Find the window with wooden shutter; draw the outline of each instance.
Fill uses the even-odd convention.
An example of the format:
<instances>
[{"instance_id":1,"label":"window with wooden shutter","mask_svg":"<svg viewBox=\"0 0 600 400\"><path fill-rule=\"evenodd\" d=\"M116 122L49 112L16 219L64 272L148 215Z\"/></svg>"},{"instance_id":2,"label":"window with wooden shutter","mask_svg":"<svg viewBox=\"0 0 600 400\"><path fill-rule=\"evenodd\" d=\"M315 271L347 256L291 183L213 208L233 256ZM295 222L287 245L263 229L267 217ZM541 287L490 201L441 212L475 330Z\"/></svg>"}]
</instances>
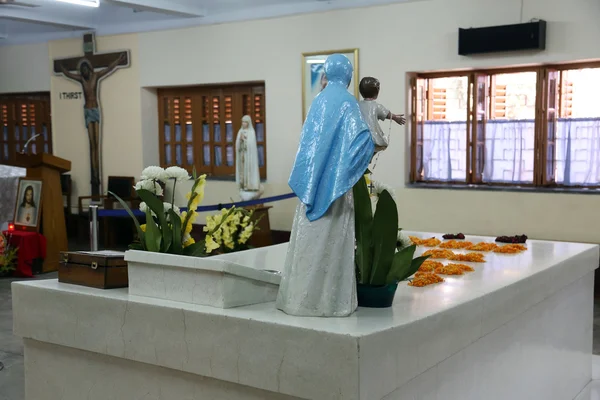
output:
<instances>
[{"instance_id":1,"label":"window with wooden shutter","mask_svg":"<svg viewBox=\"0 0 600 400\"><path fill-rule=\"evenodd\" d=\"M236 143L237 133L241 127L241 120L244 115L248 115L252 118L257 138L257 146L261 178L266 179L266 126L264 96L264 84L237 84L233 85L189 87L184 88L160 89L158 93L160 107L159 111L161 151L161 166L179 165L191 172L194 167L198 173L205 173L212 177L230 179L235 179Z\"/></svg>"},{"instance_id":2,"label":"window with wooden shutter","mask_svg":"<svg viewBox=\"0 0 600 400\"><path fill-rule=\"evenodd\" d=\"M600 88L600 60L590 62L495 69L461 72L414 73L410 84L411 112L411 181L419 183L458 183L457 177L462 170L461 159L466 161L466 183L470 185L483 185L579 188L600 188L600 108L596 105ZM460 120L463 91L459 80L466 75L469 81L466 98L468 119L466 125ZM463 127L468 141L466 155L460 141Z\"/></svg>"},{"instance_id":3,"label":"window with wooden shutter","mask_svg":"<svg viewBox=\"0 0 600 400\"><path fill-rule=\"evenodd\" d=\"M16 160L16 154L23 151L28 140L27 154L52 153L52 138L50 104L50 95L45 93L33 94L0 95L0 120L1 124L0 137L0 163L7 164L14 164Z\"/></svg>"}]
</instances>

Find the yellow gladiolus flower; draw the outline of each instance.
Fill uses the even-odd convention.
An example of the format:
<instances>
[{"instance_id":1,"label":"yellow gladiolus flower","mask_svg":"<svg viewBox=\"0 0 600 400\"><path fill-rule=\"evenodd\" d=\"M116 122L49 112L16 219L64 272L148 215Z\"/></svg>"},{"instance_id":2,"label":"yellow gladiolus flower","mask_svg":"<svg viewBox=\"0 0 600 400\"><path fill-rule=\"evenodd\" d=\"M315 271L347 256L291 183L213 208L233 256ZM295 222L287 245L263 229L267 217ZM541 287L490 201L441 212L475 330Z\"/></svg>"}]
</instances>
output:
<instances>
[{"instance_id":1,"label":"yellow gladiolus flower","mask_svg":"<svg viewBox=\"0 0 600 400\"><path fill-rule=\"evenodd\" d=\"M253 224L249 224L240 234L239 241L240 243L244 244L249 240L252 235L254 230L254 226Z\"/></svg>"},{"instance_id":2,"label":"yellow gladiolus flower","mask_svg":"<svg viewBox=\"0 0 600 400\"><path fill-rule=\"evenodd\" d=\"M146 232L146 224L142 224L144 225L140 225L140 228L142 232Z\"/></svg>"},{"instance_id":3,"label":"yellow gladiolus flower","mask_svg":"<svg viewBox=\"0 0 600 400\"><path fill-rule=\"evenodd\" d=\"M184 249L186 247L192 246L191 245L195 244L195 240L191 237L190 238L186 240L183 244Z\"/></svg>"},{"instance_id":4,"label":"yellow gladiolus flower","mask_svg":"<svg viewBox=\"0 0 600 400\"><path fill-rule=\"evenodd\" d=\"M207 252L208 253L210 253L215 250L219 248L220 246L214 241L212 236L211 235L207 235L205 239L205 244Z\"/></svg>"}]
</instances>

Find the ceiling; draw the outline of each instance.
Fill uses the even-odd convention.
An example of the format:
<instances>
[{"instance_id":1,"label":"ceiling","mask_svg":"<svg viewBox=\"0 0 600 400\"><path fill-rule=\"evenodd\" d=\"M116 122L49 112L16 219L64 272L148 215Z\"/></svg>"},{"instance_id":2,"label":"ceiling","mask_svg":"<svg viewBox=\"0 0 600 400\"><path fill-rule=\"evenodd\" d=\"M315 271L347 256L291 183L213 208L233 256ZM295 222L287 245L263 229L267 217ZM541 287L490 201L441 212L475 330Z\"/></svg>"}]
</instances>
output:
<instances>
[{"instance_id":1,"label":"ceiling","mask_svg":"<svg viewBox=\"0 0 600 400\"><path fill-rule=\"evenodd\" d=\"M347 8L403 2L399 0L101 0L98 8L65 3L55 0L0 0L0 45L42 42L58 39L78 36L85 31L96 31L99 35L139 32L254 19L266 18Z\"/></svg>"}]
</instances>

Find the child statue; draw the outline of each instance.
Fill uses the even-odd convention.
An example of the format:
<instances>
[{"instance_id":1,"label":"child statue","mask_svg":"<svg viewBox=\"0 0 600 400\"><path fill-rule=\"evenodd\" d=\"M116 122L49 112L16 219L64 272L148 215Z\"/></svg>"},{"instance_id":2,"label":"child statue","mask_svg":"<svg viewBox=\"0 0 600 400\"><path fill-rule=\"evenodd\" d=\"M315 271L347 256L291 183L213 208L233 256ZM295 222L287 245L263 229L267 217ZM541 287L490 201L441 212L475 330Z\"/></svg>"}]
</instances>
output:
<instances>
[{"instance_id":1,"label":"child statue","mask_svg":"<svg viewBox=\"0 0 600 400\"><path fill-rule=\"evenodd\" d=\"M390 119L400 125L404 125L406 122L404 115L399 115L393 114L385 107L381 104L376 102L380 89L380 83L378 79L371 77L364 77L359 84L359 90L363 99L360 103L360 110L363 118L369 127L375 147L375 153L385 150L389 144L388 140L385 137L378 120L382 120Z\"/></svg>"},{"instance_id":2,"label":"child statue","mask_svg":"<svg viewBox=\"0 0 600 400\"><path fill-rule=\"evenodd\" d=\"M353 76L353 66L344 55L335 54L328 57L324 65L327 85L315 98L311 106L302 130L300 143L289 181L289 185L300 201L295 214L290 241L276 304L277 308L288 314L300 316L339 317L351 315L357 307L354 254L355 250L355 236L354 207L352 189L366 170L374 151L374 147L368 127L362 119L358 102L347 90Z\"/></svg>"}]
</instances>

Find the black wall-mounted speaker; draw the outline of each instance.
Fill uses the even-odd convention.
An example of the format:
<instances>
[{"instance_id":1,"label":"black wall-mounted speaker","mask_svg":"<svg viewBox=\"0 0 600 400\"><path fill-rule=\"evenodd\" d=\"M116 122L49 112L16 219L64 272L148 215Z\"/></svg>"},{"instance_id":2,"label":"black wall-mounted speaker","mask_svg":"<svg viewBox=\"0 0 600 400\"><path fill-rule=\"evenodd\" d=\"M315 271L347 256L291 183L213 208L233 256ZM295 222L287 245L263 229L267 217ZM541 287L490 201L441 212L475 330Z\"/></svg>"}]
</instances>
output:
<instances>
[{"instance_id":1,"label":"black wall-mounted speaker","mask_svg":"<svg viewBox=\"0 0 600 400\"><path fill-rule=\"evenodd\" d=\"M463 29L459 28L459 44L458 55L469 55L528 50L545 50L546 46L546 21L540 20L535 22L491 27Z\"/></svg>"}]
</instances>

